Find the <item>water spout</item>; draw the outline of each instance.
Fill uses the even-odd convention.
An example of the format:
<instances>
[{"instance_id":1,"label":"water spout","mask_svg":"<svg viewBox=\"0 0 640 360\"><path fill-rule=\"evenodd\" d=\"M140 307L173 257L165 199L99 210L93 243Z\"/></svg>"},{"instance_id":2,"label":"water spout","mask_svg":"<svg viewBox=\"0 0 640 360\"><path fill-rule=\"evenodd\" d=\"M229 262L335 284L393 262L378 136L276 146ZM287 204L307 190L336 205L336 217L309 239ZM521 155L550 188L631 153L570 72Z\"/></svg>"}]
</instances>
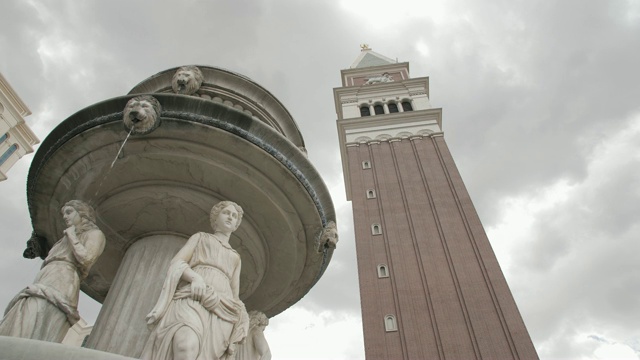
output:
<instances>
[{"instance_id":1,"label":"water spout","mask_svg":"<svg viewBox=\"0 0 640 360\"><path fill-rule=\"evenodd\" d=\"M115 164L120 157L120 156L125 145L126 144L128 139L134 130L133 126L125 138L109 168L107 172L102 178L98 187L95 193L91 202L93 203L97 197L104 182L109 176Z\"/></svg>"},{"instance_id":2,"label":"water spout","mask_svg":"<svg viewBox=\"0 0 640 360\"><path fill-rule=\"evenodd\" d=\"M116 156L111 164L110 169L111 170L114 166L120 155L127 141L134 129L133 127L132 127L126 137L118 151L116 155Z\"/></svg>"}]
</instances>

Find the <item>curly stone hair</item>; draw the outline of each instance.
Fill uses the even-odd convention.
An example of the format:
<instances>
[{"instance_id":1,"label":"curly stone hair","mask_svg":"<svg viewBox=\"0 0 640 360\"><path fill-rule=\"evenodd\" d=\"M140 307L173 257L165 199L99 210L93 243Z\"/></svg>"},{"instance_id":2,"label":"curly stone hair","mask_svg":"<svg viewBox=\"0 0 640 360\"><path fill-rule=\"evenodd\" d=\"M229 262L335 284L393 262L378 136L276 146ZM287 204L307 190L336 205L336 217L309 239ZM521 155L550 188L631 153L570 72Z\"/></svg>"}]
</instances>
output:
<instances>
[{"instance_id":1,"label":"curly stone hair","mask_svg":"<svg viewBox=\"0 0 640 360\"><path fill-rule=\"evenodd\" d=\"M233 205L238 213L238 219L235 230L238 228L242 221L243 215L243 209L239 205L234 202L230 201L222 201L213 206L210 213L210 223L215 233L216 227L215 223L221 211L229 205Z\"/></svg>"},{"instance_id":2,"label":"curly stone hair","mask_svg":"<svg viewBox=\"0 0 640 360\"><path fill-rule=\"evenodd\" d=\"M60 211L62 214L65 207L71 207L75 209L78 213L82 219L85 219L95 224L96 220L95 210L91 206L84 202L79 200L70 200L61 207Z\"/></svg>"},{"instance_id":3,"label":"curly stone hair","mask_svg":"<svg viewBox=\"0 0 640 360\"><path fill-rule=\"evenodd\" d=\"M264 326L264 327L268 326L269 322L269 318L263 313L259 311L253 310L248 313L248 314L250 318L250 326L249 324L250 329L252 329L258 326Z\"/></svg>"}]
</instances>

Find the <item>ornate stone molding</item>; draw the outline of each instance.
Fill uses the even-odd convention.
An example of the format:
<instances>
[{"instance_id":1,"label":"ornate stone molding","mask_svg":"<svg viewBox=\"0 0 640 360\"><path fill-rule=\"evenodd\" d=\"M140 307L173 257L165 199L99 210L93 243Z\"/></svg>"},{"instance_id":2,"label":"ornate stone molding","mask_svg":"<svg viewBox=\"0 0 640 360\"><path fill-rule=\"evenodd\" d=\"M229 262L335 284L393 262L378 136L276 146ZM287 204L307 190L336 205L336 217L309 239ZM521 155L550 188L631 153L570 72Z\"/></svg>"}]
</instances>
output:
<instances>
[{"instance_id":1,"label":"ornate stone molding","mask_svg":"<svg viewBox=\"0 0 640 360\"><path fill-rule=\"evenodd\" d=\"M47 241L46 237L39 236L33 231L31 237L27 242L27 246L23 253L23 258L33 259L39 257L44 260L46 257L50 248Z\"/></svg>"},{"instance_id":2,"label":"ornate stone molding","mask_svg":"<svg viewBox=\"0 0 640 360\"><path fill-rule=\"evenodd\" d=\"M353 146L357 146L360 144L366 144L370 145L374 144L378 144L381 142L396 142L405 139L413 140L420 139L424 137L428 137L439 134L443 134L440 132L436 132L430 129L425 129L415 130L409 131L404 130L399 132L395 134L391 133L392 134L386 133L380 134L373 138L369 136L361 136L357 138L353 141L346 143L346 147Z\"/></svg>"},{"instance_id":3,"label":"ornate stone molding","mask_svg":"<svg viewBox=\"0 0 640 360\"><path fill-rule=\"evenodd\" d=\"M338 241L338 236L336 223L330 220L321 232L318 237L316 250L321 253L325 248L335 249Z\"/></svg>"},{"instance_id":4,"label":"ornate stone molding","mask_svg":"<svg viewBox=\"0 0 640 360\"><path fill-rule=\"evenodd\" d=\"M172 88L173 92L177 94L192 95L199 96L195 93L200 89L204 78L202 72L198 67L194 66L183 66L178 69L175 73L172 79Z\"/></svg>"},{"instance_id":5,"label":"ornate stone molding","mask_svg":"<svg viewBox=\"0 0 640 360\"><path fill-rule=\"evenodd\" d=\"M125 129L133 134L141 135L150 133L160 125L160 116L162 108L158 100L151 96L147 95L141 95L133 98L128 101L123 112L123 118Z\"/></svg>"},{"instance_id":6,"label":"ornate stone molding","mask_svg":"<svg viewBox=\"0 0 640 360\"><path fill-rule=\"evenodd\" d=\"M393 82L394 80L392 76L389 73L386 72L382 73L382 74L368 78L364 85L370 85L374 84L383 83Z\"/></svg>"}]
</instances>

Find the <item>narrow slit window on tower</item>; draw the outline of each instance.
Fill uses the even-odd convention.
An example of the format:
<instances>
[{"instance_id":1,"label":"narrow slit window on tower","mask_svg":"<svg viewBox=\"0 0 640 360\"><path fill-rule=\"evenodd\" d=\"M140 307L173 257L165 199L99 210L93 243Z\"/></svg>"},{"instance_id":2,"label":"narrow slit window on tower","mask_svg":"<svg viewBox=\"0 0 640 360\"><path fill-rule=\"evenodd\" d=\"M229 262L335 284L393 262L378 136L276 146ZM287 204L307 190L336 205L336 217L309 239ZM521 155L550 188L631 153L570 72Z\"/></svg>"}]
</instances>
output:
<instances>
[{"instance_id":1,"label":"narrow slit window on tower","mask_svg":"<svg viewBox=\"0 0 640 360\"><path fill-rule=\"evenodd\" d=\"M398 107L396 103L388 103L389 113L395 113L399 112L399 111Z\"/></svg>"},{"instance_id":2,"label":"narrow slit window on tower","mask_svg":"<svg viewBox=\"0 0 640 360\"><path fill-rule=\"evenodd\" d=\"M362 117L366 116L370 116L370 110L368 106L364 105L360 107L360 113Z\"/></svg>"},{"instance_id":3,"label":"narrow slit window on tower","mask_svg":"<svg viewBox=\"0 0 640 360\"><path fill-rule=\"evenodd\" d=\"M383 264L379 264L377 268L378 276L380 278L388 278L389 276L387 265Z\"/></svg>"},{"instance_id":4,"label":"narrow slit window on tower","mask_svg":"<svg viewBox=\"0 0 640 360\"><path fill-rule=\"evenodd\" d=\"M411 103L408 101L403 101L402 103L402 107L404 111L412 111L413 109Z\"/></svg>"},{"instance_id":5,"label":"narrow slit window on tower","mask_svg":"<svg viewBox=\"0 0 640 360\"><path fill-rule=\"evenodd\" d=\"M384 114L384 108L383 106L378 104L374 106L374 111L376 115L379 115Z\"/></svg>"},{"instance_id":6,"label":"narrow slit window on tower","mask_svg":"<svg viewBox=\"0 0 640 360\"><path fill-rule=\"evenodd\" d=\"M8 139L9 135L10 134L6 133L0 137L0 143L2 143L6 140Z\"/></svg>"},{"instance_id":7,"label":"narrow slit window on tower","mask_svg":"<svg viewBox=\"0 0 640 360\"><path fill-rule=\"evenodd\" d=\"M384 319L385 329L386 332L390 332L397 331L397 325L396 320L394 315L386 315Z\"/></svg>"},{"instance_id":8,"label":"narrow slit window on tower","mask_svg":"<svg viewBox=\"0 0 640 360\"><path fill-rule=\"evenodd\" d=\"M372 189L368 189L367 192L367 198L369 199L376 198L376 195L375 190Z\"/></svg>"},{"instance_id":9,"label":"narrow slit window on tower","mask_svg":"<svg viewBox=\"0 0 640 360\"><path fill-rule=\"evenodd\" d=\"M370 169L371 167L370 161L366 160L362 162L362 168L365 169Z\"/></svg>"},{"instance_id":10,"label":"narrow slit window on tower","mask_svg":"<svg viewBox=\"0 0 640 360\"><path fill-rule=\"evenodd\" d=\"M380 235L382 233L381 230L381 225L379 224L372 224L371 228L372 232L372 235Z\"/></svg>"}]
</instances>

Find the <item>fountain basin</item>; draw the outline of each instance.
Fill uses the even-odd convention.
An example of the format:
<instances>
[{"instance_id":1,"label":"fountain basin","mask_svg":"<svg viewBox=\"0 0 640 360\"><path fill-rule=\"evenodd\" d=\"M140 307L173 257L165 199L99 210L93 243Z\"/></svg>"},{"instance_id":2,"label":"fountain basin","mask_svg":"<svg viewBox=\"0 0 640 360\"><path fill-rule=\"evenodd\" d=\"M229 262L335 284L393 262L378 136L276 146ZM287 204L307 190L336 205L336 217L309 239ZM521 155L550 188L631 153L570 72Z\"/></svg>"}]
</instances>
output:
<instances>
[{"instance_id":1,"label":"fountain basin","mask_svg":"<svg viewBox=\"0 0 640 360\"><path fill-rule=\"evenodd\" d=\"M192 96L167 94L152 94L162 105L162 125L150 134L130 137L114 167L109 167L127 134L122 124L122 110L131 96L114 98L83 109L62 122L43 142L35 156L28 177L27 196L34 231L51 245L59 239L64 229L58 210L68 199L81 199L93 205L98 215L98 224L108 239L104 252L82 285L82 290L98 301L104 302L125 253L137 240L163 234L185 238L199 231L210 232L209 210L217 201L229 199L239 203L245 210L244 224L232 235L231 244L242 256L241 297L248 309L258 309L271 317L283 311L305 295L326 269L333 250L327 247L318 253L316 241L324 226L335 219L333 205L327 189L316 170L297 146L273 128L240 110Z\"/></svg>"}]
</instances>

